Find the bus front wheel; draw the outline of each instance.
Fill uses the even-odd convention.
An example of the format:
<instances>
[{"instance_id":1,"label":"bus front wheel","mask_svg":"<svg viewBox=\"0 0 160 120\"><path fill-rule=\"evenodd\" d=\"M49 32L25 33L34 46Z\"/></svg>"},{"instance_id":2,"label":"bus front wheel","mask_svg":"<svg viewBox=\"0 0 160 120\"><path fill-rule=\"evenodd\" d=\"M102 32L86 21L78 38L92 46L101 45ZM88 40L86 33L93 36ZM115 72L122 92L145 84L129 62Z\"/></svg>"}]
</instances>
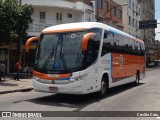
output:
<instances>
[{"instance_id":1,"label":"bus front wheel","mask_svg":"<svg viewBox=\"0 0 160 120\"><path fill-rule=\"evenodd\" d=\"M102 80L101 81L101 85L99 93L98 91L98 96L101 98L105 96L108 89L108 85L105 77L103 76Z\"/></svg>"}]
</instances>

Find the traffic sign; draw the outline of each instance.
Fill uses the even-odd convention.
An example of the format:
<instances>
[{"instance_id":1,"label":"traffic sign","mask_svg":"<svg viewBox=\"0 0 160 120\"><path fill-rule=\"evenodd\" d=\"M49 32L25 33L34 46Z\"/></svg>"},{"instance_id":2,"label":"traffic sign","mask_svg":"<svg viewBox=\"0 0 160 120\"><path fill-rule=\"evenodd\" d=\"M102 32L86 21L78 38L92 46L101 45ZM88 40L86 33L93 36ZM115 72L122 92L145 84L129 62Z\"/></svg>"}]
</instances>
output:
<instances>
[{"instance_id":1,"label":"traffic sign","mask_svg":"<svg viewBox=\"0 0 160 120\"><path fill-rule=\"evenodd\" d=\"M157 20L148 20L146 21L139 21L139 29L146 29L153 28L157 28Z\"/></svg>"}]
</instances>

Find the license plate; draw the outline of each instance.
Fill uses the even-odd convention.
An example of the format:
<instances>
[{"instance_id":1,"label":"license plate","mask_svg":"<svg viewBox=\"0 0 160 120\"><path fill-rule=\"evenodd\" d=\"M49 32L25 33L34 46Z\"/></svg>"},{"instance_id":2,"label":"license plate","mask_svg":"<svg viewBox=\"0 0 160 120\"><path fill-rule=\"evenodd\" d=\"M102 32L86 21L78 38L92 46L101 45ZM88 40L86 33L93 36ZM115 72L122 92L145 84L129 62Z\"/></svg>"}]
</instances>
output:
<instances>
[{"instance_id":1,"label":"license plate","mask_svg":"<svg viewBox=\"0 0 160 120\"><path fill-rule=\"evenodd\" d=\"M49 90L52 91L58 91L58 88L56 87L49 87Z\"/></svg>"},{"instance_id":2,"label":"license plate","mask_svg":"<svg viewBox=\"0 0 160 120\"><path fill-rule=\"evenodd\" d=\"M48 74L48 77L59 77L59 74Z\"/></svg>"}]
</instances>

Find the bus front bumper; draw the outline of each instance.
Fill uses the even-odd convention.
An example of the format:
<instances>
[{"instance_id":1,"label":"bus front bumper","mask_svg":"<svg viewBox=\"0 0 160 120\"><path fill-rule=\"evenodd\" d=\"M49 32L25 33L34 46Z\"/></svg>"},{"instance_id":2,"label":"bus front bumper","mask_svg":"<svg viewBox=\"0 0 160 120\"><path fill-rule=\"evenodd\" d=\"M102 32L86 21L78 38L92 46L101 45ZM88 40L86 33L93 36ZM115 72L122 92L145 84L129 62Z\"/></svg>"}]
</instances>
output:
<instances>
[{"instance_id":1,"label":"bus front bumper","mask_svg":"<svg viewBox=\"0 0 160 120\"><path fill-rule=\"evenodd\" d=\"M83 87L84 87L83 84L84 81L82 80L73 82L68 84L63 84L65 85L61 84L45 84L40 82L35 79L33 79L33 88L35 91L42 92L55 93L70 94L86 94L86 93Z\"/></svg>"}]
</instances>

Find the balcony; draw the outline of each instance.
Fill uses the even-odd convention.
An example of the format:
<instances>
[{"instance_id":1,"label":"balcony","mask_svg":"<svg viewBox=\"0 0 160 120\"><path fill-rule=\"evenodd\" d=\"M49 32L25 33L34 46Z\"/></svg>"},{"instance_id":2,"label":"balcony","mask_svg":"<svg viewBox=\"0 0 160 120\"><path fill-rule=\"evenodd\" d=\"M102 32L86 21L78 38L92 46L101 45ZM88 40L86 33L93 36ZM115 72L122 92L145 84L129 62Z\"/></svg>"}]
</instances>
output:
<instances>
[{"instance_id":1,"label":"balcony","mask_svg":"<svg viewBox=\"0 0 160 120\"><path fill-rule=\"evenodd\" d=\"M58 22L47 23L33 22L33 23L29 25L28 34L30 36L36 36L41 34L39 33L43 32L41 31L48 27L60 24L70 23L73 21L56 21Z\"/></svg>"},{"instance_id":2,"label":"balcony","mask_svg":"<svg viewBox=\"0 0 160 120\"><path fill-rule=\"evenodd\" d=\"M66 8L71 8L69 9L73 8L73 4L71 2L65 1L63 0L63 2L59 1L56 1L56 2L53 0L44 0L46 1L42 0L38 0L38 3L37 0L22 0L22 4L33 4L31 5L36 6L51 7L62 7L62 6Z\"/></svg>"},{"instance_id":3,"label":"balcony","mask_svg":"<svg viewBox=\"0 0 160 120\"><path fill-rule=\"evenodd\" d=\"M83 11L83 8L80 6L83 6L79 3L78 2L76 3L64 0L55 0L57 1L53 0L38 0L38 3L37 0L21 0L22 2L22 4L30 4L34 6L43 7L51 7L64 9L68 9L73 10L74 9L76 11Z\"/></svg>"}]
</instances>

